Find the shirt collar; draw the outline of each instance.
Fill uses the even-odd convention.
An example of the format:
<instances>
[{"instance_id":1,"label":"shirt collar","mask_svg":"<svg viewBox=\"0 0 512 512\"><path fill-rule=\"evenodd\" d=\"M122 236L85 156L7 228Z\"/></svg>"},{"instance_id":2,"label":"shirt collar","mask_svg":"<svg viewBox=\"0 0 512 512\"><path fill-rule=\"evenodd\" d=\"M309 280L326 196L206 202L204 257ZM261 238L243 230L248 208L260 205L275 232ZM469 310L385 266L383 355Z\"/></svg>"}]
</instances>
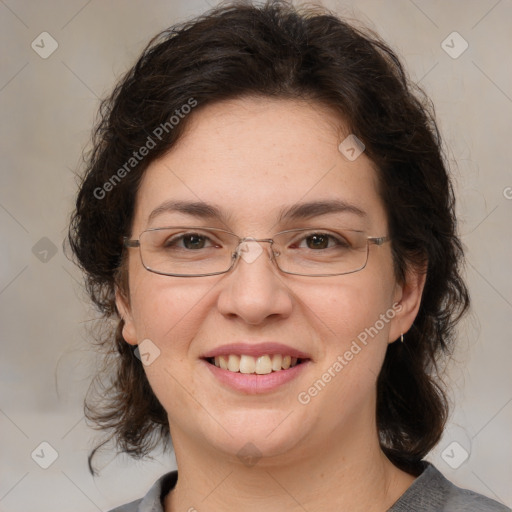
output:
<instances>
[{"instance_id":1,"label":"shirt collar","mask_svg":"<svg viewBox=\"0 0 512 512\"><path fill-rule=\"evenodd\" d=\"M163 501L166 495L175 487L178 476L177 470L165 474L157 480L142 499L138 505L137 512L164 512Z\"/></svg>"}]
</instances>

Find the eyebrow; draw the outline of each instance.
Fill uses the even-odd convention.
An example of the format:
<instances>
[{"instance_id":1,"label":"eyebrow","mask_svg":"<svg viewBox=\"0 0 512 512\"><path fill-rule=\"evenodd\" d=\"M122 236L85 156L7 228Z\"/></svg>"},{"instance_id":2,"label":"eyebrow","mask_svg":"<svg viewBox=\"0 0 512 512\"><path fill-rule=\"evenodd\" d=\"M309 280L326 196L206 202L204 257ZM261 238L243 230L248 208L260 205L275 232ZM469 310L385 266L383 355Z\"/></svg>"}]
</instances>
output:
<instances>
[{"instance_id":1,"label":"eyebrow","mask_svg":"<svg viewBox=\"0 0 512 512\"><path fill-rule=\"evenodd\" d=\"M309 219L318 216L335 213L349 213L364 218L368 217L366 212L354 205L341 200L322 200L296 204L290 207L281 209L278 218L278 222ZM226 222L226 218L222 211L216 206L203 202L195 202L168 200L157 207L151 212L148 218L148 223L158 216L164 213L181 213L203 219L219 219Z\"/></svg>"},{"instance_id":2,"label":"eyebrow","mask_svg":"<svg viewBox=\"0 0 512 512\"><path fill-rule=\"evenodd\" d=\"M354 205L341 200L323 200L319 201L316 201L304 203L300 203L288 208L282 209L279 216L279 222L290 220L303 220L318 216L334 213L351 213L363 218L367 217L366 212Z\"/></svg>"},{"instance_id":3,"label":"eyebrow","mask_svg":"<svg viewBox=\"0 0 512 512\"><path fill-rule=\"evenodd\" d=\"M222 219L225 218L219 208L204 202L192 202L168 200L156 207L150 214L148 218L148 224L156 217L164 213L183 213L192 216L204 219Z\"/></svg>"}]
</instances>

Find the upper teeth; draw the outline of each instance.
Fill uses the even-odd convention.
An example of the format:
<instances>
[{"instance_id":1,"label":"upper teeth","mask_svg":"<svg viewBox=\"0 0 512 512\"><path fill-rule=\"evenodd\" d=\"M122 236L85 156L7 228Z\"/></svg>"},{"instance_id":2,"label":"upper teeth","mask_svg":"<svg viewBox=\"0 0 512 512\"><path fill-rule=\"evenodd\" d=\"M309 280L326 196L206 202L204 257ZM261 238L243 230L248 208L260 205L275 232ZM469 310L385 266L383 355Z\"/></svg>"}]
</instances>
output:
<instances>
[{"instance_id":1,"label":"upper teeth","mask_svg":"<svg viewBox=\"0 0 512 512\"><path fill-rule=\"evenodd\" d=\"M268 374L274 371L279 371L282 369L287 369L296 365L298 360L296 357L292 357L288 355L284 356L280 354L270 355L264 355L256 358L248 355L238 355L232 354L228 356L218 356L214 358L214 362L217 367L233 372L238 372L246 374L256 373L257 374Z\"/></svg>"}]
</instances>

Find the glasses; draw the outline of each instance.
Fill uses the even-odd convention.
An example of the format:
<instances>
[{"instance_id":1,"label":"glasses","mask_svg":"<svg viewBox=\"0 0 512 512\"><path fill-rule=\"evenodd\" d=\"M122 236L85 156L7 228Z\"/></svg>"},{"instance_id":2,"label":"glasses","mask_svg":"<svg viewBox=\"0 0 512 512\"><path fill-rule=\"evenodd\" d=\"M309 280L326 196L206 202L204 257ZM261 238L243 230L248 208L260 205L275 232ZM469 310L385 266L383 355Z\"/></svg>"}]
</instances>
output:
<instances>
[{"instance_id":1,"label":"glasses","mask_svg":"<svg viewBox=\"0 0 512 512\"><path fill-rule=\"evenodd\" d=\"M370 244L381 245L391 239L387 236L377 237L368 237L364 232L350 229L330 230L319 228L304 228L282 231L268 239L242 238L231 232L217 228L173 226L174 227L151 228L141 233L138 240L123 237L123 245L128 248L139 247L142 265L149 271L163 275L181 277L199 277L223 274L232 270L240 257L248 263L255 261L263 251L261 243L270 243L270 257L281 272L294 275L324 277L348 274L360 271L367 265Z\"/></svg>"}]
</instances>

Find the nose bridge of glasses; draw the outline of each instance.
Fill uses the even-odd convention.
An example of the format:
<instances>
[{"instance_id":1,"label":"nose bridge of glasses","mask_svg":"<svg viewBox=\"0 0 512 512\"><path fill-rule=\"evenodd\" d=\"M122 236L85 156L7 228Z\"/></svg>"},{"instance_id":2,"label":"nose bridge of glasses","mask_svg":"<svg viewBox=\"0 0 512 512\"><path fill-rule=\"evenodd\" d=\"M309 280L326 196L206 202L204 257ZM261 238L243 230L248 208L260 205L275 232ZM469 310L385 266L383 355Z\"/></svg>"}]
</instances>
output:
<instances>
[{"instance_id":1,"label":"nose bridge of glasses","mask_svg":"<svg viewBox=\"0 0 512 512\"><path fill-rule=\"evenodd\" d=\"M236 249L236 254L240 257L247 263L252 263L262 254L264 250L260 242L268 243L271 250L268 257L272 260L274 256L272 246L274 243L273 239L257 239L253 237L245 237L240 239L238 245Z\"/></svg>"}]
</instances>

